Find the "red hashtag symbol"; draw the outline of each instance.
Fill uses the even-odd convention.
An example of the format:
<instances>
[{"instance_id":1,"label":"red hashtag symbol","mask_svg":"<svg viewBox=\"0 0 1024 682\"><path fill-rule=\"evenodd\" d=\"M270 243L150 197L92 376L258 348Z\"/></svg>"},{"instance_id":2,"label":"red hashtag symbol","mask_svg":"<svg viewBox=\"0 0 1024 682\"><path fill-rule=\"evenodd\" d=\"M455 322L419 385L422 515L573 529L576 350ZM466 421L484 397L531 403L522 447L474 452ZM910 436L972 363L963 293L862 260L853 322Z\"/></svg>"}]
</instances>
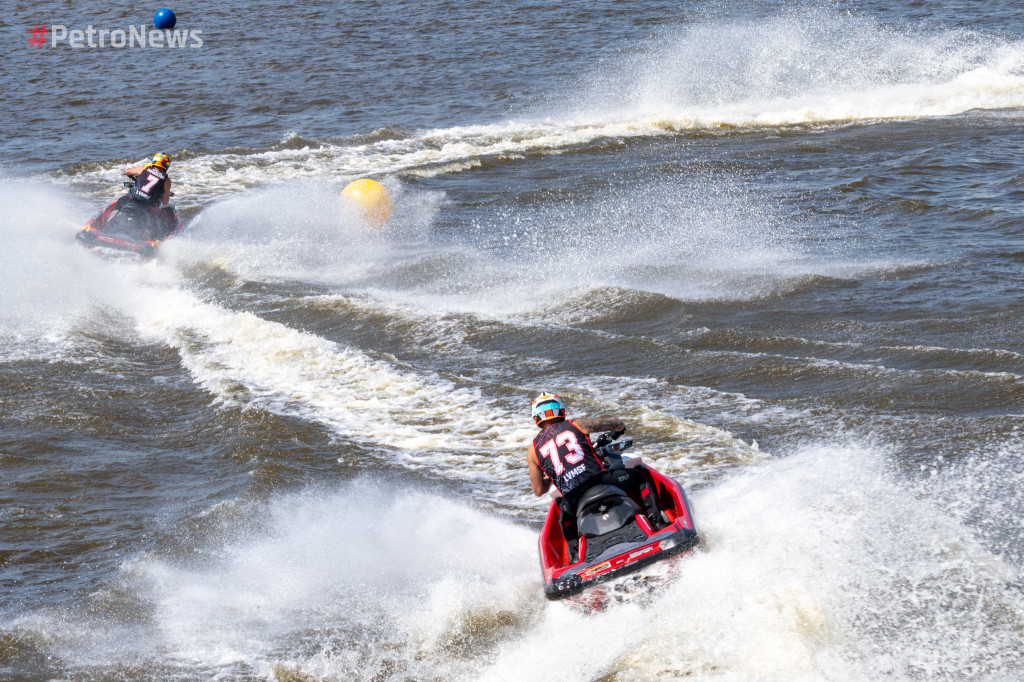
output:
<instances>
[{"instance_id":1,"label":"red hashtag symbol","mask_svg":"<svg viewBox=\"0 0 1024 682\"><path fill-rule=\"evenodd\" d=\"M47 40L45 35L46 33L46 25L35 25L33 29L30 30L31 37L27 40L31 47L41 47L46 44Z\"/></svg>"}]
</instances>

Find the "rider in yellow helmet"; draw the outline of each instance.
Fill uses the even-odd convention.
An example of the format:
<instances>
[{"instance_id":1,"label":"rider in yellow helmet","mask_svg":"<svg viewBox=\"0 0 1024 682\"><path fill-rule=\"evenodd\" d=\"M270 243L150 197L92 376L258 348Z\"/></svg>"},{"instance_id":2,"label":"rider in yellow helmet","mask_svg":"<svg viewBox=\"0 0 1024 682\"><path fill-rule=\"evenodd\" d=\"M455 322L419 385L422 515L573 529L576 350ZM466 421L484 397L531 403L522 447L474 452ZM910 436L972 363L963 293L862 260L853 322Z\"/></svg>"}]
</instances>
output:
<instances>
[{"instance_id":1,"label":"rider in yellow helmet","mask_svg":"<svg viewBox=\"0 0 1024 682\"><path fill-rule=\"evenodd\" d=\"M147 165L128 167L124 173L134 181L127 194L118 201L118 210L136 216L143 215L148 217L153 228L148 230L149 236L160 239L166 236L173 227L173 220L161 220L165 213L158 210L168 205L171 194L171 181L168 171L171 160L167 154L157 153Z\"/></svg>"},{"instance_id":2,"label":"rider in yellow helmet","mask_svg":"<svg viewBox=\"0 0 1024 682\"><path fill-rule=\"evenodd\" d=\"M162 153L157 153L149 164L127 168L124 173L135 181L129 193L131 198L151 206L159 205L166 206L169 202L171 190L171 182L168 171L171 160L169 156Z\"/></svg>"}]
</instances>

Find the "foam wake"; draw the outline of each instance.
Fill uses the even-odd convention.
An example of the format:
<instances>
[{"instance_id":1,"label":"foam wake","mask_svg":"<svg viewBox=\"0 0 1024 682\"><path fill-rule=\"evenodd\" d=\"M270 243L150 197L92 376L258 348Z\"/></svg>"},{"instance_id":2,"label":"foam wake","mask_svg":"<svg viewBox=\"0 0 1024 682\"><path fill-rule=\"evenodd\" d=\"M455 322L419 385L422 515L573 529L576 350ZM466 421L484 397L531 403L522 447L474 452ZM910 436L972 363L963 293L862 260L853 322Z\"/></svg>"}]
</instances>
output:
<instances>
[{"instance_id":1,"label":"foam wake","mask_svg":"<svg viewBox=\"0 0 1024 682\"><path fill-rule=\"evenodd\" d=\"M708 550L683 561L673 587L647 609L623 606L590 618L551 607L526 635L504 642L477 679L499 680L586 679L777 679L798 680L1007 678L1019 673L1024 602L1016 584L1019 570L972 539L969 528L948 512L948 500L913 493L887 470L884 451L867 446L812 446L790 457L753 466L695 496L695 515ZM958 471L961 483L991 482L987 471ZM545 668L523 670L522 660L546 660ZM554 646L559 657L544 656Z\"/></svg>"},{"instance_id":2,"label":"foam wake","mask_svg":"<svg viewBox=\"0 0 1024 682\"><path fill-rule=\"evenodd\" d=\"M384 449L389 462L463 481L480 495L519 506L525 503L540 507L546 503L527 494L524 448L537 431L524 413L528 390L512 397L486 394L478 384L458 382L433 372L419 371L244 312L238 313L201 301L187 292L168 290L160 292L161 306L138 305L133 312L141 335L175 347L195 379L221 401L307 419L326 425L340 436ZM670 471L683 468L684 461L698 462L707 473L730 463L746 461L757 454L725 432L693 422L652 405L643 394L632 400L620 395L614 405L595 397L575 404L580 413L616 411L633 423L651 424L652 431L666 439L644 451L671 458Z\"/></svg>"},{"instance_id":3,"label":"foam wake","mask_svg":"<svg viewBox=\"0 0 1024 682\"><path fill-rule=\"evenodd\" d=\"M955 28L894 27L866 19L813 8L767 19L703 22L639 46L634 55L580 76L568 91L547 93L548 104L502 122L315 141L292 136L273 147L184 156L174 165L182 206L202 205L214 197L266 182L317 177L341 179L358 176L409 173L417 175L464 171L485 163L502 163L531 154L553 154L614 140L691 132L728 132L792 126L815 126L954 115L970 111L1024 107L1024 45L1020 40ZM101 164L73 171L67 179L82 191L102 192L119 179L120 164Z\"/></svg>"}]
</instances>

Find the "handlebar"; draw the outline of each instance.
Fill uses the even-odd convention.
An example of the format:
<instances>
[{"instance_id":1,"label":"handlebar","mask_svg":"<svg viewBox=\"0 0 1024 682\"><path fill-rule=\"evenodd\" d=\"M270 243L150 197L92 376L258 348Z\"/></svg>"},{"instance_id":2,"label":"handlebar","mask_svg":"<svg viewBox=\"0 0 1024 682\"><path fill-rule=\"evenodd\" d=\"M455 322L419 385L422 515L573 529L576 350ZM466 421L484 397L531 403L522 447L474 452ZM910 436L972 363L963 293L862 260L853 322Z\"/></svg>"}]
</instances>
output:
<instances>
[{"instance_id":1,"label":"handlebar","mask_svg":"<svg viewBox=\"0 0 1024 682\"><path fill-rule=\"evenodd\" d=\"M633 447L634 443L631 438L618 442L614 442L622 435L622 431L616 432L606 432L601 434L593 444L595 450L604 463L610 468L615 469L623 467L622 458L622 453L627 450Z\"/></svg>"},{"instance_id":2,"label":"handlebar","mask_svg":"<svg viewBox=\"0 0 1024 682\"><path fill-rule=\"evenodd\" d=\"M601 449L611 444L624 434L624 430L619 431L608 431L601 434L600 435L593 444L595 449ZM632 439L628 439L621 444L624 447L616 448L617 449L626 449L632 446Z\"/></svg>"}]
</instances>

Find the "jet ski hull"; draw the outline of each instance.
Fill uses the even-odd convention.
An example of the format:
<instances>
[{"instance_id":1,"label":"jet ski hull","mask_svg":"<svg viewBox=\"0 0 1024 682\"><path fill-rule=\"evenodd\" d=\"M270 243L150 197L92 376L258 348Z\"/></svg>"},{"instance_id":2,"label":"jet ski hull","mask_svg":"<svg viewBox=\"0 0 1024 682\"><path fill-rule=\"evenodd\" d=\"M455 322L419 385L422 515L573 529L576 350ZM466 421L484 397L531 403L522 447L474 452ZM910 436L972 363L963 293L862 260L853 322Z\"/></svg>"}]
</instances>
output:
<instances>
[{"instance_id":1,"label":"jet ski hull","mask_svg":"<svg viewBox=\"0 0 1024 682\"><path fill-rule=\"evenodd\" d=\"M134 255L143 259L149 259L155 257L158 246L179 232L183 224L172 206L155 209L151 209L150 216L141 216L142 220L128 220L118 208L118 200L116 200L90 220L76 235L77 240L85 246L91 248L99 248Z\"/></svg>"},{"instance_id":2,"label":"jet ski hull","mask_svg":"<svg viewBox=\"0 0 1024 682\"><path fill-rule=\"evenodd\" d=\"M561 528L561 511L556 501L551 504L539 541L541 565L547 598L553 600L575 595L596 584L625 575L658 561L695 551L701 542L693 521L688 501L683 489L676 481L641 463L636 468L650 485L668 524L656 529L643 513L637 513L628 525L601 538L603 549L599 555L588 558L586 549L588 538L581 538L578 552L579 560L573 562Z\"/></svg>"}]
</instances>

